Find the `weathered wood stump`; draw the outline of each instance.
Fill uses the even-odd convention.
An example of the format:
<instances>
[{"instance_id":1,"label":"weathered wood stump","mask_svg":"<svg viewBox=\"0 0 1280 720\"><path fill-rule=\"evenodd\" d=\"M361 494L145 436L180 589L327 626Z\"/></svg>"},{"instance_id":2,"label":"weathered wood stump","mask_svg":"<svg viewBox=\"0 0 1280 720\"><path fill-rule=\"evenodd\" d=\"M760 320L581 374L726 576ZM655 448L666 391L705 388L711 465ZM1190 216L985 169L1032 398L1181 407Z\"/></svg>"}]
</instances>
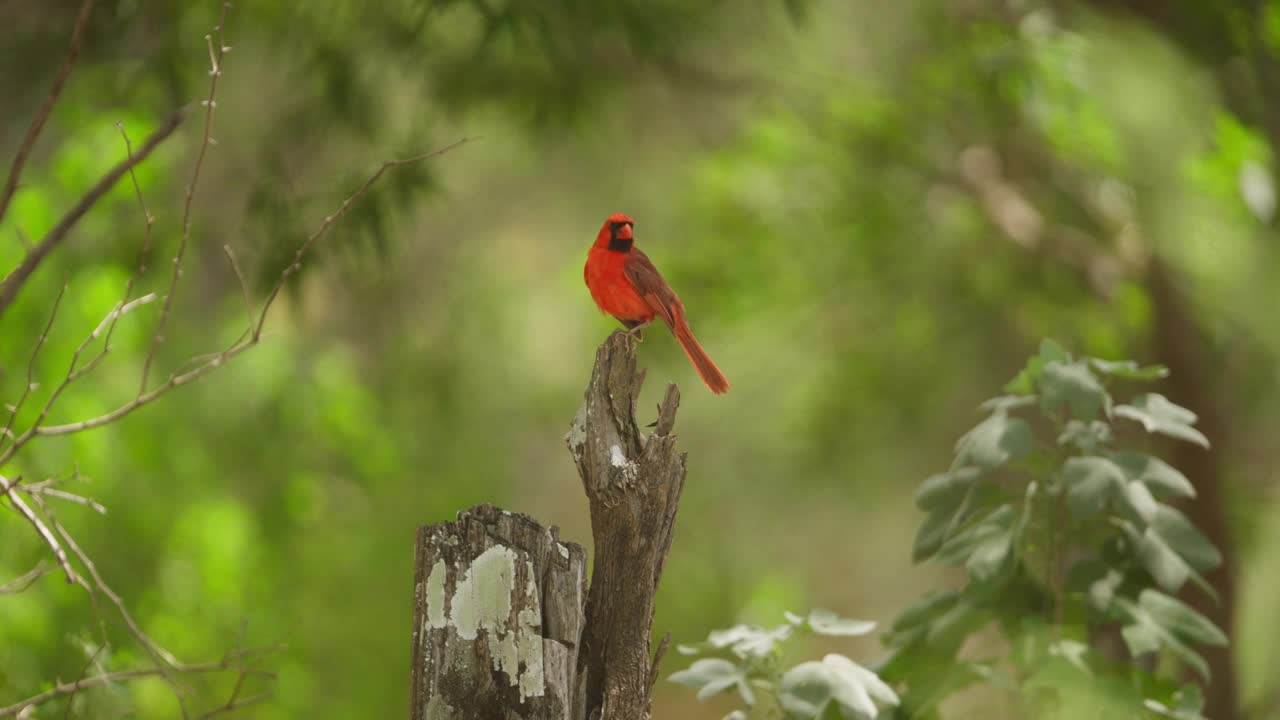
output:
<instances>
[{"instance_id":1,"label":"weathered wood stump","mask_svg":"<svg viewBox=\"0 0 1280 720\"><path fill-rule=\"evenodd\" d=\"M460 513L456 522L420 527L417 540L411 710L411 720L648 720L651 694L666 637L654 656L650 647L655 595L673 535L675 516L685 477L685 454L677 452L672 431L679 400L678 387L670 384L659 408L655 431L645 439L634 416L643 377L635 365L633 341L618 331L598 349L591 379L566 439L589 499L595 555L589 592L585 592L585 553L579 545L559 542L555 528L546 529L530 518L485 505Z\"/></svg>"},{"instance_id":2,"label":"weathered wood stump","mask_svg":"<svg viewBox=\"0 0 1280 720\"><path fill-rule=\"evenodd\" d=\"M559 542L555 528L546 529L530 518L483 504L460 513L456 522L419 527L415 584L411 719L416 720L454 720L466 718L501 720L574 720L578 646L582 629L586 582L586 555L581 545Z\"/></svg>"}]
</instances>

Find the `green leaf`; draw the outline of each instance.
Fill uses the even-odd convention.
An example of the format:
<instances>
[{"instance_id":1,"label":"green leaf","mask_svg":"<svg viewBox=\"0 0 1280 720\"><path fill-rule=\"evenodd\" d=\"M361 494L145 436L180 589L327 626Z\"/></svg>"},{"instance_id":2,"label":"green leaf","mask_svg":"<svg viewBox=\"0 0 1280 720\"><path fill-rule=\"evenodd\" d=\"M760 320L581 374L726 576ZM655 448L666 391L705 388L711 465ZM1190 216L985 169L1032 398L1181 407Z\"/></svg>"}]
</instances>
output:
<instances>
[{"instance_id":1,"label":"green leaf","mask_svg":"<svg viewBox=\"0 0 1280 720\"><path fill-rule=\"evenodd\" d=\"M1067 488L1068 507L1073 516L1080 518L1088 517L1101 511L1110 499L1116 496L1125 486L1125 476L1120 467L1107 458L1098 456L1068 458L1064 466L1063 475Z\"/></svg>"},{"instance_id":2,"label":"green leaf","mask_svg":"<svg viewBox=\"0 0 1280 720\"><path fill-rule=\"evenodd\" d=\"M1011 566L1013 544L1013 533L1011 528L985 539L974 547L965 564L966 569L974 582L980 584L990 582L998 578Z\"/></svg>"},{"instance_id":3,"label":"green leaf","mask_svg":"<svg viewBox=\"0 0 1280 720\"><path fill-rule=\"evenodd\" d=\"M1204 698L1199 686L1195 684L1189 684L1173 692L1169 700L1173 705L1165 703L1153 698L1144 699L1144 707L1160 716L1177 720L1205 720L1202 714L1204 706Z\"/></svg>"},{"instance_id":4,"label":"green leaf","mask_svg":"<svg viewBox=\"0 0 1280 720\"><path fill-rule=\"evenodd\" d=\"M1070 363L1071 357L1067 350L1060 344L1051 338L1044 338L1040 344L1038 356L1046 362Z\"/></svg>"},{"instance_id":5,"label":"green leaf","mask_svg":"<svg viewBox=\"0 0 1280 720\"><path fill-rule=\"evenodd\" d=\"M1137 552L1140 561L1159 586L1171 592L1177 592L1191 575L1191 568L1165 541L1154 528L1148 527L1141 535L1138 541Z\"/></svg>"},{"instance_id":6,"label":"green leaf","mask_svg":"<svg viewBox=\"0 0 1280 720\"><path fill-rule=\"evenodd\" d=\"M909 672L910 665L920 658L922 653L932 658L945 658L947 663L967 636L985 626L992 618L991 611L976 607L962 598L959 592L950 591L942 593L931 593L912 604L897 618L891 630L885 637L886 646L897 649L913 648L921 652L898 653L890 663L900 660L908 664L903 672Z\"/></svg>"},{"instance_id":7,"label":"green leaf","mask_svg":"<svg viewBox=\"0 0 1280 720\"><path fill-rule=\"evenodd\" d=\"M1040 382L1044 366L1051 362L1068 363L1072 360L1066 350L1056 342L1050 339L1046 339L1041 342L1038 354L1030 357L1024 367L1017 376L1005 385L1004 390L1014 395L1025 396L1034 395Z\"/></svg>"},{"instance_id":8,"label":"green leaf","mask_svg":"<svg viewBox=\"0 0 1280 720\"><path fill-rule=\"evenodd\" d=\"M778 701L786 711L800 715L806 718L815 718L824 711L832 699L832 681L830 669L817 660L797 664L782 675L778 690Z\"/></svg>"},{"instance_id":9,"label":"green leaf","mask_svg":"<svg viewBox=\"0 0 1280 720\"><path fill-rule=\"evenodd\" d=\"M830 669L835 680L832 696L839 705L845 718L875 718L878 713L877 707L897 706L899 699L895 692L874 673L842 655L836 654L829 654L824 657L822 662Z\"/></svg>"},{"instance_id":10,"label":"green leaf","mask_svg":"<svg viewBox=\"0 0 1280 720\"><path fill-rule=\"evenodd\" d=\"M816 633L829 636L858 636L865 635L873 631L876 626L875 622L843 618L829 610L818 608L811 611L808 617L808 625Z\"/></svg>"},{"instance_id":11,"label":"green leaf","mask_svg":"<svg viewBox=\"0 0 1280 720\"><path fill-rule=\"evenodd\" d=\"M1156 497L1166 498L1195 497L1195 489L1185 475L1172 466L1160 459L1144 453L1127 451L1111 453L1111 459L1122 468L1130 479L1144 482Z\"/></svg>"},{"instance_id":12,"label":"green leaf","mask_svg":"<svg viewBox=\"0 0 1280 720\"><path fill-rule=\"evenodd\" d=\"M983 402L979 407L980 410L991 412L994 411L1006 411L1024 408L1035 404L1037 398L1033 395L1005 395L989 399Z\"/></svg>"},{"instance_id":13,"label":"green leaf","mask_svg":"<svg viewBox=\"0 0 1280 720\"><path fill-rule=\"evenodd\" d=\"M940 652L949 654L954 652L967 637L989 623L993 616L990 610L977 607L965 601L961 601L937 618L930 626L924 640Z\"/></svg>"},{"instance_id":14,"label":"green leaf","mask_svg":"<svg viewBox=\"0 0 1280 720\"><path fill-rule=\"evenodd\" d=\"M1057 439L1057 444L1061 446L1070 445L1077 447L1086 452L1095 452L1098 448L1111 442L1113 437L1110 425L1105 422L1096 420L1087 423L1082 421L1073 419L1068 421L1063 431Z\"/></svg>"},{"instance_id":15,"label":"green leaf","mask_svg":"<svg viewBox=\"0 0 1280 720\"><path fill-rule=\"evenodd\" d=\"M1105 409L1110 410L1110 397L1084 361L1068 364L1061 362L1049 362L1044 366L1039 384L1042 411L1052 417L1065 405L1073 418L1084 421L1092 421Z\"/></svg>"},{"instance_id":16,"label":"green leaf","mask_svg":"<svg viewBox=\"0 0 1280 720\"><path fill-rule=\"evenodd\" d=\"M779 686L778 700L785 710L808 718L818 717L833 703L839 708L842 718L872 720L878 713L878 707L896 706L900 700L891 688L873 673L842 655L828 654L820 661L811 661L796 665L783 674Z\"/></svg>"},{"instance_id":17,"label":"green leaf","mask_svg":"<svg viewBox=\"0 0 1280 720\"><path fill-rule=\"evenodd\" d=\"M1147 589L1140 594L1136 603L1126 598L1117 598L1116 602L1130 622L1122 628L1122 635L1131 653L1135 656L1166 649L1200 674L1204 680L1209 681L1209 669L1207 663L1188 643L1197 643L1224 647L1228 643L1225 634L1204 616L1178 600L1155 590Z\"/></svg>"},{"instance_id":18,"label":"green leaf","mask_svg":"<svg viewBox=\"0 0 1280 720\"><path fill-rule=\"evenodd\" d=\"M1144 524L1150 523L1155 517L1157 510L1157 503L1147 486L1140 482L1135 481L1124 484L1124 497L1129 507Z\"/></svg>"},{"instance_id":19,"label":"green leaf","mask_svg":"<svg viewBox=\"0 0 1280 720\"><path fill-rule=\"evenodd\" d=\"M1140 367L1135 361L1109 361L1090 357L1089 362L1097 371L1107 375L1124 379L1140 381L1153 381L1167 377L1170 373L1166 367L1158 365Z\"/></svg>"},{"instance_id":20,"label":"green leaf","mask_svg":"<svg viewBox=\"0 0 1280 720\"><path fill-rule=\"evenodd\" d=\"M1088 674L1092 672L1086 661L1086 657L1089 651L1089 645L1078 641L1067 639L1062 639L1051 643L1048 648L1048 652L1051 656L1063 658L1078 669Z\"/></svg>"},{"instance_id":21,"label":"green leaf","mask_svg":"<svg viewBox=\"0 0 1280 720\"><path fill-rule=\"evenodd\" d=\"M1226 634L1207 618L1186 604L1172 597L1154 590L1143 590L1139 597L1139 604L1149 616L1165 628L1182 638L1191 642L1214 646L1227 646L1228 640Z\"/></svg>"},{"instance_id":22,"label":"green leaf","mask_svg":"<svg viewBox=\"0 0 1280 720\"><path fill-rule=\"evenodd\" d=\"M1165 504L1158 504L1152 523L1152 528L1164 539L1168 546L1197 571L1203 571L1215 568L1222 563L1222 556L1218 549L1178 510Z\"/></svg>"},{"instance_id":23,"label":"green leaf","mask_svg":"<svg viewBox=\"0 0 1280 720\"><path fill-rule=\"evenodd\" d=\"M1124 581L1124 574L1111 568L1105 575L1089 585L1088 598L1091 605L1100 612L1106 612L1110 607L1118 589Z\"/></svg>"},{"instance_id":24,"label":"green leaf","mask_svg":"<svg viewBox=\"0 0 1280 720\"><path fill-rule=\"evenodd\" d=\"M913 543L912 554L912 560L917 563L934 556L943 543L954 518L956 510L949 507L943 507L932 511L928 514L918 530Z\"/></svg>"},{"instance_id":25,"label":"green leaf","mask_svg":"<svg viewBox=\"0 0 1280 720\"><path fill-rule=\"evenodd\" d=\"M918 628L929 623L954 607L959 599L959 594L954 591L932 591L917 599L901 611L891 627L887 640L892 644L898 635Z\"/></svg>"},{"instance_id":26,"label":"green leaf","mask_svg":"<svg viewBox=\"0 0 1280 720\"><path fill-rule=\"evenodd\" d=\"M793 626L788 624L769 629L765 629L741 624L730 628L710 631L707 640L699 643L678 645L677 649L681 654L694 655L710 651L727 649L739 657L762 657L769 654L777 644L788 639L792 634Z\"/></svg>"},{"instance_id":27,"label":"green leaf","mask_svg":"<svg viewBox=\"0 0 1280 720\"><path fill-rule=\"evenodd\" d=\"M990 511L984 518L947 539L938 553L937 561L947 564L960 564L966 562L979 546L993 540L1010 534L1017 516L1016 511L1008 504L1004 504Z\"/></svg>"},{"instance_id":28,"label":"green leaf","mask_svg":"<svg viewBox=\"0 0 1280 720\"><path fill-rule=\"evenodd\" d=\"M1122 636L1131 654L1137 656L1158 651L1161 647L1161 634L1158 629L1150 624L1140 623L1135 623L1122 627Z\"/></svg>"},{"instance_id":29,"label":"green leaf","mask_svg":"<svg viewBox=\"0 0 1280 720\"><path fill-rule=\"evenodd\" d=\"M1115 407L1115 415L1141 423L1147 432L1165 435L1197 444L1207 449L1209 445L1208 438L1191 426L1198 418L1193 412L1170 401L1161 394L1149 393L1136 397L1132 403Z\"/></svg>"},{"instance_id":30,"label":"green leaf","mask_svg":"<svg viewBox=\"0 0 1280 720\"><path fill-rule=\"evenodd\" d=\"M957 462L958 466L973 465L987 468L997 466L1029 454L1034 446L1034 439L1030 426L1022 419L1008 417L1006 413L998 411L980 423L960 438L956 443Z\"/></svg>"},{"instance_id":31,"label":"green leaf","mask_svg":"<svg viewBox=\"0 0 1280 720\"><path fill-rule=\"evenodd\" d=\"M744 669L727 660L719 658L704 658L695 661L689 668L672 674L668 680L697 690L697 699L703 700L736 685L740 682L745 682L745 673Z\"/></svg>"},{"instance_id":32,"label":"green leaf","mask_svg":"<svg viewBox=\"0 0 1280 720\"><path fill-rule=\"evenodd\" d=\"M1034 356L1028 360L1026 367L1003 387L1004 391L1013 395L1035 397L1036 388L1044 365L1044 360Z\"/></svg>"},{"instance_id":33,"label":"green leaf","mask_svg":"<svg viewBox=\"0 0 1280 720\"><path fill-rule=\"evenodd\" d=\"M947 506L954 506L964 495L981 474L981 470L974 467L963 467L933 476L925 480L915 493L915 504L922 510L929 511Z\"/></svg>"}]
</instances>

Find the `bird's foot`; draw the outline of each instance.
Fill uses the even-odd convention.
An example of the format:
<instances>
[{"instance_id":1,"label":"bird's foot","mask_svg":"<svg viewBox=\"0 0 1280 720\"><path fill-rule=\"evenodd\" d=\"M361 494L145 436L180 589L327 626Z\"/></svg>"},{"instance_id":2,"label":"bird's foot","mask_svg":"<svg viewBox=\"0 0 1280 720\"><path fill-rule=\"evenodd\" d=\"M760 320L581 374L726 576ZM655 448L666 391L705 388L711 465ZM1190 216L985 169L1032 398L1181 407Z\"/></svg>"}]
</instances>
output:
<instances>
[{"instance_id":1,"label":"bird's foot","mask_svg":"<svg viewBox=\"0 0 1280 720\"><path fill-rule=\"evenodd\" d=\"M649 325L651 321L645 321L632 326L623 333L630 338L634 347L643 341L642 330Z\"/></svg>"}]
</instances>

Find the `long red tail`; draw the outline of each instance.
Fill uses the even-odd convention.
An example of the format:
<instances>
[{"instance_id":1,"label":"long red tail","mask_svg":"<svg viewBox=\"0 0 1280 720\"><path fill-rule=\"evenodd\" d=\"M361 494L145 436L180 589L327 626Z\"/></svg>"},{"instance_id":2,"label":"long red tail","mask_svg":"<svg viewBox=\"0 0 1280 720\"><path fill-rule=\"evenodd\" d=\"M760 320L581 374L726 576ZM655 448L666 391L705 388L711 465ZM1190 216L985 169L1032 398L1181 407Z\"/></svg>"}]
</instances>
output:
<instances>
[{"instance_id":1,"label":"long red tail","mask_svg":"<svg viewBox=\"0 0 1280 720\"><path fill-rule=\"evenodd\" d=\"M708 388L715 394L724 394L730 387L729 382L700 344L692 332L682 315L676 315L672 324L672 331L685 353Z\"/></svg>"}]
</instances>

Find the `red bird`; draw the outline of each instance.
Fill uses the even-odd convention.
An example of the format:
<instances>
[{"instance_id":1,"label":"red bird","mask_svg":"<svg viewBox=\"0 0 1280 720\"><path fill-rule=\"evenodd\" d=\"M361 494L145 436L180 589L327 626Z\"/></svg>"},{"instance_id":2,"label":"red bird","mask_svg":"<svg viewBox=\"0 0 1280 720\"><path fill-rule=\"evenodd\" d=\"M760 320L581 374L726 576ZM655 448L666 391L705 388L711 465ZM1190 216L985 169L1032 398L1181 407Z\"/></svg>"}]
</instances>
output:
<instances>
[{"instance_id":1,"label":"red bird","mask_svg":"<svg viewBox=\"0 0 1280 720\"><path fill-rule=\"evenodd\" d=\"M633 245L633 220L625 214L616 213L605 221L589 251L584 270L584 277L593 299L602 312L613 315L628 328L628 334L635 336L658 315L670 329L704 382L713 393L722 394L730 388L729 382L698 342L686 321L684 306L645 254Z\"/></svg>"}]
</instances>

